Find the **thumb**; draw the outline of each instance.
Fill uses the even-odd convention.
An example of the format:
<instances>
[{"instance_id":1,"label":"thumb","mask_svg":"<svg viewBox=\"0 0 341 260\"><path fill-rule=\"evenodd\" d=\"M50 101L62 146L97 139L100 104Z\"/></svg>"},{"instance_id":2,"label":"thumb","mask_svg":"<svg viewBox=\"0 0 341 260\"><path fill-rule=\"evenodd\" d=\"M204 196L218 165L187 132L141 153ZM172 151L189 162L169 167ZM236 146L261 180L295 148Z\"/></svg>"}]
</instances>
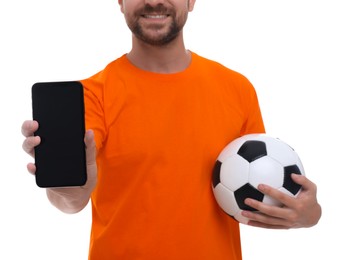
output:
<instances>
[{"instance_id":1,"label":"thumb","mask_svg":"<svg viewBox=\"0 0 341 260\"><path fill-rule=\"evenodd\" d=\"M85 141L86 149L86 156L87 164L90 165L96 163L96 147L93 130L87 130L85 134L84 143Z\"/></svg>"},{"instance_id":2,"label":"thumb","mask_svg":"<svg viewBox=\"0 0 341 260\"><path fill-rule=\"evenodd\" d=\"M89 188L91 190L96 186L97 180L97 175L96 154L96 147L93 130L87 130L85 134L84 142L85 142L86 147L86 151L87 171L87 182L85 186L85 188Z\"/></svg>"}]
</instances>

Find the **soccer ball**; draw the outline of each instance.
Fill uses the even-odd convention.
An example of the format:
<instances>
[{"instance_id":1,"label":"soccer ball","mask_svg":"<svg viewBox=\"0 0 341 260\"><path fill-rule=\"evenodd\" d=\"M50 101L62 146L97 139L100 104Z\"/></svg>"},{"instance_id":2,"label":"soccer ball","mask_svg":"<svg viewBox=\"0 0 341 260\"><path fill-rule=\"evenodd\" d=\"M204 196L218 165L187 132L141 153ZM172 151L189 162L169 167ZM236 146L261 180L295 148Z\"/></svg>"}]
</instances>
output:
<instances>
[{"instance_id":1,"label":"soccer ball","mask_svg":"<svg viewBox=\"0 0 341 260\"><path fill-rule=\"evenodd\" d=\"M301 186L293 181L290 176L292 173L305 175L303 166L298 155L289 145L277 138L274 138L266 134L249 134L236 139L226 146L219 155L213 170L212 185L214 195L219 206L229 215L240 223L247 224L248 219L240 214L244 210L255 211L255 209L246 205L243 201L247 198L252 198L270 205L282 206L280 202L260 192L257 188L259 184L266 184L292 196L297 196L301 190Z\"/></svg>"}]
</instances>

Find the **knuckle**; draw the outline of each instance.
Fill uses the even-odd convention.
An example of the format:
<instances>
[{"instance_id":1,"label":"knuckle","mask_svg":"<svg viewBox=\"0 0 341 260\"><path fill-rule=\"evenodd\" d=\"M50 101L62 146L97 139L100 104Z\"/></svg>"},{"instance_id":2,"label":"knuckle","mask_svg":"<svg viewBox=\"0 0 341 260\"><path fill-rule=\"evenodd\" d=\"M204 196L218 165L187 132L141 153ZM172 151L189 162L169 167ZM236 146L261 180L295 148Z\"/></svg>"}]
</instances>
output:
<instances>
[{"instance_id":1,"label":"knuckle","mask_svg":"<svg viewBox=\"0 0 341 260\"><path fill-rule=\"evenodd\" d=\"M288 220L291 224L292 222L292 225L296 225L294 224L297 223L299 219L299 214L297 212L293 212L288 216Z\"/></svg>"}]
</instances>

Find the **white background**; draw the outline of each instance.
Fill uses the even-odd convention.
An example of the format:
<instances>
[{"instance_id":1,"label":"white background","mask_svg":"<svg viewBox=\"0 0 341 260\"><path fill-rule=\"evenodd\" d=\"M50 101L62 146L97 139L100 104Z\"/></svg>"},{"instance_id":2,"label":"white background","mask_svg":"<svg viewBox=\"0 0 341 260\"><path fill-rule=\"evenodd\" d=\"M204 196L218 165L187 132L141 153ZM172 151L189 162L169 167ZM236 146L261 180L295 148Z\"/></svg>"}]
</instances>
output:
<instances>
[{"instance_id":1,"label":"white background","mask_svg":"<svg viewBox=\"0 0 341 260\"><path fill-rule=\"evenodd\" d=\"M316 259L341 259L339 235L341 230L339 223L340 159L341 151L340 128L341 95L337 91L341 86L341 26L340 5L338 0L288 0L284 1L268 0L198 0L195 9L190 15L185 31L185 39L187 48L209 58L216 60L248 77L257 90L268 133L288 142L300 154L307 174L318 186L318 197L323 209L323 217L318 225L310 229L287 230L283 231L267 230L241 226L244 260ZM131 37L116 1L108 0L30 0L8 0L0 2L0 71L1 75L0 98L1 131L0 168L1 185L0 194L0 259L73 260L87 259L91 214L89 207L77 215L68 215L61 213L49 204L43 190L35 186L34 177L26 172L26 163L32 160L21 149L22 137L20 132L21 122L31 117L31 85L37 81L74 80L86 78L102 69L106 64L131 49Z\"/></svg>"}]
</instances>

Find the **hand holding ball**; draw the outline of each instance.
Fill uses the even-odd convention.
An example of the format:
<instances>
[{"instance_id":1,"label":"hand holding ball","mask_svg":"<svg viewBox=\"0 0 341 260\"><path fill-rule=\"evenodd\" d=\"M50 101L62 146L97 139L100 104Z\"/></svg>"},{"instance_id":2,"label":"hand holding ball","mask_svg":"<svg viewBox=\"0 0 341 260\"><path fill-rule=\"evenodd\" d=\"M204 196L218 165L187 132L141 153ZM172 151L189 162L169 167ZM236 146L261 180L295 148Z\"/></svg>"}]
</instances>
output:
<instances>
[{"instance_id":1,"label":"hand holding ball","mask_svg":"<svg viewBox=\"0 0 341 260\"><path fill-rule=\"evenodd\" d=\"M278 139L264 134L249 134L236 139L226 146L220 154L217 160L213 171L212 182L213 193L220 207L229 215L241 223L247 224L248 219L241 215L242 210L256 210L244 204L245 198L252 198L268 204L280 206L280 202L261 193L257 188L259 184L266 184L292 196L297 196L300 191L301 186L295 183L291 178L292 173L304 175L304 168L298 155L289 145Z\"/></svg>"}]
</instances>

